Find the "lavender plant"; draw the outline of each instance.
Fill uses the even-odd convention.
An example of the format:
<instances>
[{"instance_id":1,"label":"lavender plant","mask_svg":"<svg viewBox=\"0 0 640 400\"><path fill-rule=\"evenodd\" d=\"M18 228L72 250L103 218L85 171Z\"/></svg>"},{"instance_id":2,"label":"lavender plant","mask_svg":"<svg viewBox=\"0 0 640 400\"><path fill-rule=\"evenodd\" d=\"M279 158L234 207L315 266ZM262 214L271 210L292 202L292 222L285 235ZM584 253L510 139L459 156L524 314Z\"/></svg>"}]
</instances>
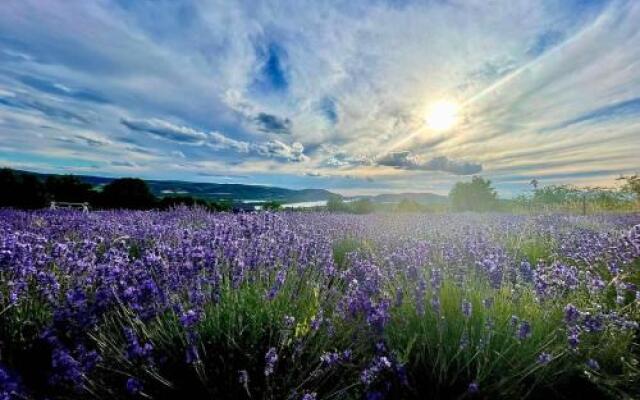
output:
<instances>
[{"instance_id":1,"label":"lavender plant","mask_svg":"<svg viewBox=\"0 0 640 400\"><path fill-rule=\"evenodd\" d=\"M356 399L361 398L556 397L579 389L614 398L639 395L640 215L576 216L440 215L341 215L321 213L210 213L200 209L179 208L168 212L115 211L84 214L68 211L0 211L0 398L171 398L181 395L208 398Z\"/></svg>"}]
</instances>

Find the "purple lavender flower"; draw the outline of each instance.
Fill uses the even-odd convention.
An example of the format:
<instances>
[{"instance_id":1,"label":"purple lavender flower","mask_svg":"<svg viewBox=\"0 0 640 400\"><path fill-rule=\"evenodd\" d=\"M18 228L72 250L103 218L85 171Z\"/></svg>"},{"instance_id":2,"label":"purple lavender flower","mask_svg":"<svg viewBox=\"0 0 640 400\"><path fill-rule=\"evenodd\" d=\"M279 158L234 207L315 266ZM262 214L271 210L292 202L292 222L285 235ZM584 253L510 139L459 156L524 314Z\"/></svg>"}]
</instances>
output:
<instances>
[{"instance_id":1,"label":"purple lavender flower","mask_svg":"<svg viewBox=\"0 0 640 400\"><path fill-rule=\"evenodd\" d=\"M377 378L381 372L391 369L392 365L389 359L385 356L376 356L372 362L367 368L362 371L360 376L362 383L368 386L372 384Z\"/></svg>"},{"instance_id":2,"label":"purple lavender flower","mask_svg":"<svg viewBox=\"0 0 640 400\"><path fill-rule=\"evenodd\" d=\"M139 393L143 390L143 387L140 381L135 378L131 377L127 379L126 384L126 389L129 394L134 395L135 395Z\"/></svg>"},{"instance_id":3,"label":"purple lavender flower","mask_svg":"<svg viewBox=\"0 0 640 400\"><path fill-rule=\"evenodd\" d=\"M564 310L565 314L565 315L564 319L567 325L574 325L578 320L580 316L581 315L579 310L572 304L567 304L567 305Z\"/></svg>"},{"instance_id":4,"label":"purple lavender flower","mask_svg":"<svg viewBox=\"0 0 640 400\"><path fill-rule=\"evenodd\" d=\"M382 392L378 391L370 391L372 392L367 392L365 398L367 400L383 400L384 398L384 396Z\"/></svg>"},{"instance_id":5,"label":"purple lavender flower","mask_svg":"<svg viewBox=\"0 0 640 400\"><path fill-rule=\"evenodd\" d=\"M545 365L551 362L552 358L551 354L550 354L546 352L543 352L538 355L537 362L542 365Z\"/></svg>"},{"instance_id":6,"label":"purple lavender flower","mask_svg":"<svg viewBox=\"0 0 640 400\"><path fill-rule=\"evenodd\" d=\"M218 306L268 282L267 297L277 297L286 281L318 284L318 305L327 307L325 317L320 309L310 322L312 330L322 329L327 338L340 337L341 326L365 322L368 328L357 332L354 340L369 338L371 345L384 335L393 307L415 300L417 313L441 314L441 289L452 284L464 289L476 275L503 289L513 288L514 297L532 289L543 306L574 297L571 292L586 287L590 308L581 311L572 304L565 305L564 318L568 348L577 350L584 340L596 346L603 338L596 334L605 330L613 336L633 334L639 323L611 310L608 302L600 301L608 284L596 272L602 264L615 274L616 301L623 305L635 295L640 302L639 287L623 280L640 257L640 228L638 216L577 217L557 215L552 217L476 216L357 216L322 213L262 213L226 214L180 209L169 212L141 212L119 211L81 215L65 212L22 212L0 209L0 270L2 274L0 310L9 307L2 318L12 318L17 306L28 306L33 298L52 311L52 323L41 328L41 338L51 349L51 375L52 391L82 388L94 374L102 374L100 349L91 348L90 332L102 332L100 323L123 308L136 324L128 326L121 338L113 337L113 344L121 343L121 354L115 357L133 368L155 369L163 365L151 339L142 334L142 327L173 311L184 332L186 358L188 363L205 363L203 343L197 332L206 305ZM556 262L521 262L502 249L504 236L533 226L533 233L558 243ZM391 394L386 381L390 372L397 374L393 382L401 381L402 369L391 357L391 350L377 345L361 377L372 397ZM333 243L349 236L372 244L349 254L339 266L334 262ZM351 369L363 363L349 350L332 350L315 361L327 367L344 363ZM472 341L477 347L471 349L469 334L460 335L460 346L478 352L496 336L489 311L484 313L486 330ZM523 340L532 335L530 323L514 316L511 330L513 337ZM285 337L277 340L289 340L296 360L304 360L307 338ZM276 375L281 363L275 350L265 361L265 375ZM457 305L464 317L473 319L473 302L466 300ZM532 356L541 366L554 360L548 351ZM297 321L289 316L279 323L283 329L294 329ZM482 299L482 310L494 308L492 297ZM618 233L635 224L631 232L622 236ZM298 390L292 398L299 398L309 393ZM0 400L7 391L0 382ZM451 322L437 318L438 327Z\"/></svg>"},{"instance_id":7,"label":"purple lavender flower","mask_svg":"<svg viewBox=\"0 0 640 400\"><path fill-rule=\"evenodd\" d=\"M594 359L588 359L586 362L587 367L592 370L597 371L600 369L600 366L598 362Z\"/></svg>"},{"instance_id":8,"label":"purple lavender flower","mask_svg":"<svg viewBox=\"0 0 640 400\"><path fill-rule=\"evenodd\" d=\"M127 342L127 358L132 361L141 360L146 360L148 361L153 351L153 347L151 343L146 343L141 345L137 336L133 330L129 328L124 328L124 335Z\"/></svg>"},{"instance_id":9,"label":"purple lavender flower","mask_svg":"<svg viewBox=\"0 0 640 400\"><path fill-rule=\"evenodd\" d=\"M247 370L239 370L238 373L238 381L245 389L248 387L249 379L249 375Z\"/></svg>"},{"instance_id":10,"label":"purple lavender flower","mask_svg":"<svg viewBox=\"0 0 640 400\"><path fill-rule=\"evenodd\" d=\"M318 311L318 313L311 318L311 328L314 332L315 331L319 330L324 320L324 313L322 309Z\"/></svg>"},{"instance_id":11,"label":"purple lavender flower","mask_svg":"<svg viewBox=\"0 0 640 400\"><path fill-rule=\"evenodd\" d=\"M517 331L517 338L520 340L524 340L530 337L531 335L531 327L529 322L524 320L522 320L519 325Z\"/></svg>"},{"instance_id":12,"label":"purple lavender flower","mask_svg":"<svg viewBox=\"0 0 640 400\"><path fill-rule=\"evenodd\" d=\"M467 391L468 393L473 395L479 393L480 390L479 385L476 381L469 383Z\"/></svg>"},{"instance_id":13,"label":"purple lavender flower","mask_svg":"<svg viewBox=\"0 0 640 400\"><path fill-rule=\"evenodd\" d=\"M597 275L593 276L591 276L587 277L587 286L590 293L595 294L599 293L606 287L606 283Z\"/></svg>"},{"instance_id":14,"label":"purple lavender flower","mask_svg":"<svg viewBox=\"0 0 640 400\"><path fill-rule=\"evenodd\" d=\"M389 310L390 306L390 301L387 299L382 299L376 304L371 304L367 311L367 321L369 325L375 328L379 331L381 331L390 318Z\"/></svg>"},{"instance_id":15,"label":"purple lavender flower","mask_svg":"<svg viewBox=\"0 0 640 400\"><path fill-rule=\"evenodd\" d=\"M604 317L602 314L592 315L588 313L584 316L583 327L586 332L601 332L604 328Z\"/></svg>"},{"instance_id":16,"label":"purple lavender flower","mask_svg":"<svg viewBox=\"0 0 640 400\"><path fill-rule=\"evenodd\" d=\"M301 400L316 400L317 396L318 395L314 392L310 392L312 393L306 393L302 396Z\"/></svg>"},{"instance_id":17,"label":"purple lavender flower","mask_svg":"<svg viewBox=\"0 0 640 400\"><path fill-rule=\"evenodd\" d=\"M19 394L20 384L17 378L13 375L0 364L0 400L10 400L14 398L23 398Z\"/></svg>"},{"instance_id":18,"label":"purple lavender flower","mask_svg":"<svg viewBox=\"0 0 640 400\"><path fill-rule=\"evenodd\" d=\"M66 349L60 348L56 348L52 353L52 358L51 365L54 371L54 375L52 377L52 383L68 383L76 387L80 387L84 381L85 378L81 363L76 360Z\"/></svg>"},{"instance_id":19,"label":"purple lavender flower","mask_svg":"<svg viewBox=\"0 0 640 400\"><path fill-rule=\"evenodd\" d=\"M337 364L340 360L340 354L336 352L325 352L320 356L320 360L323 366L326 367L331 367Z\"/></svg>"},{"instance_id":20,"label":"purple lavender flower","mask_svg":"<svg viewBox=\"0 0 640 400\"><path fill-rule=\"evenodd\" d=\"M579 326L570 326L567 333L567 339L570 350L571 349L575 351L580 343L580 337L579 339L580 331L578 327Z\"/></svg>"},{"instance_id":21,"label":"purple lavender flower","mask_svg":"<svg viewBox=\"0 0 640 400\"><path fill-rule=\"evenodd\" d=\"M194 327L200 320L200 315L195 311L190 309L181 315L180 320L180 322L183 327L188 329Z\"/></svg>"},{"instance_id":22,"label":"purple lavender flower","mask_svg":"<svg viewBox=\"0 0 640 400\"><path fill-rule=\"evenodd\" d=\"M200 356L197 348L195 344L191 343L188 343L185 352L185 362L188 364L192 364L196 363L200 360Z\"/></svg>"},{"instance_id":23,"label":"purple lavender flower","mask_svg":"<svg viewBox=\"0 0 640 400\"><path fill-rule=\"evenodd\" d=\"M265 376L269 376L273 374L278 358L277 352L275 347L271 347L268 351L265 356L265 367L264 372Z\"/></svg>"},{"instance_id":24,"label":"purple lavender flower","mask_svg":"<svg viewBox=\"0 0 640 400\"><path fill-rule=\"evenodd\" d=\"M284 326L288 329L292 329L295 325L296 320L295 317L287 315L285 315L284 318Z\"/></svg>"}]
</instances>

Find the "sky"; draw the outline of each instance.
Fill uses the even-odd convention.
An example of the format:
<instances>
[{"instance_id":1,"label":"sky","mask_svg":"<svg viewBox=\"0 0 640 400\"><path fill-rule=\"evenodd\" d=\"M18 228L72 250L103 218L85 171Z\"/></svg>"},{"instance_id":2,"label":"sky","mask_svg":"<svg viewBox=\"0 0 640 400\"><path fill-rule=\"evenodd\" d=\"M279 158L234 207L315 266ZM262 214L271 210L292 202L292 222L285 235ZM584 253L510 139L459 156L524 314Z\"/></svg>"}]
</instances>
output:
<instances>
[{"instance_id":1,"label":"sky","mask_svg":"<svg viewBox=\"0 0 640 400\"><path fill-rule=\"evenodd\" d=\"M281 186L291 188L325 188L347 195L395 192L432 192L446 194L454 183L479 175L491 179L501 195L507 197L529 190L533 177L542 184L613 185L617 176L640 171L640 1L568 0L362 0L336 1L36 0L2 0L0 7L0 166L46 172ZM428 122L438 104L454 105L456 114L443 130Z\"/></svg>"}]
</instances>

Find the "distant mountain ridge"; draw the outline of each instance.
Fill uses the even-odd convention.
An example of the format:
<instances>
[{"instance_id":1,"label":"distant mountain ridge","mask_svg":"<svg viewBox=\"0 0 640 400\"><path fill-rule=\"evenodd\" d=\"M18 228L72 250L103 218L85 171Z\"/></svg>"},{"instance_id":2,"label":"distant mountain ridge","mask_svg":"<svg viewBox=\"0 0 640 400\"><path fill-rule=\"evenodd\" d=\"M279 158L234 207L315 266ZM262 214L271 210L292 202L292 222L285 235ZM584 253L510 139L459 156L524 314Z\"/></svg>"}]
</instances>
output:
<instances>
[{"instance_id":1,"label":"distant mountain ridge","mask_svg":"<svg viewBox=\"0 0 640 400\"><path fill-rule=\"evenodd\" d=\"M299 190L257 185L233 184L198 182L191 182L175 180L145 180L153 194L157 196L186 195L211 200L226 199L240 201L247 201L254 200L258 202L272 200L282 202L302 202L327 200L336 194L324 189L305 189ZM97 187L103 186L118 178L103 177L88 175L73 175L82 181ZM27 171L15 171L21 173L34 175L45 179L49 176L59 176L63 174L46 174Z\"/></svg>"},{"instance_id":2,"label":"distant mountain ridge","mask_svg":"<svg viewBox=\"0 0 640 400\"><path fill-rule=\"evenodd\" d=\"M299 190L259 185L233 184L221 183L193 182L174 180L149 180L145 180L153 194L160 197L186 195L209 200L215 200L224 199L247 202L277 201L284 203L312 202L328 200L332 196L341 196L325 189L303 189ZM371 196L356 196L352 198L368 199L377 203L397 203L405 199L412 200L422 204L441 204L447 202L447 197L431 193L398 193L396 194L383 194ZM96 187L103 186L118 178L103 177L88 175L74 175L79 179ZM15 170L19 173L34 175L44 179L49 176L59 176L64 174L47 174L21 170Z\"/></svg>"}]
</instances>

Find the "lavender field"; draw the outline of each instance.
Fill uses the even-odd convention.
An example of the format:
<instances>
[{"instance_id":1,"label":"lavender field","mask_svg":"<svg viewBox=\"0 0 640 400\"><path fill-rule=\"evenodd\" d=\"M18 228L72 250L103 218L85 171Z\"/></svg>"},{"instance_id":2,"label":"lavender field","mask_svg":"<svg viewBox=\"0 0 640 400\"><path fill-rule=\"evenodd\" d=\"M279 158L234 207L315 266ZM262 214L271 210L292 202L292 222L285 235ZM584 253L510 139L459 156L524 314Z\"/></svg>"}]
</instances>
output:
<instances>
[{"instance_id":1,"label":"lavender field","mask_svg":"<svg viewBox=\"0 0 640 400\"><path fill-rule=\"evenodd\" d=\"M572 216L455 215L348 215L321 213L214 213L185 208L167 212L0 211L0 399L137 398L175 398L183 394L215 399L308 399L541 398L633 398L640 395L640 352L638 334L640 312L640 215Z\"/></svg>"}]
</instances>

